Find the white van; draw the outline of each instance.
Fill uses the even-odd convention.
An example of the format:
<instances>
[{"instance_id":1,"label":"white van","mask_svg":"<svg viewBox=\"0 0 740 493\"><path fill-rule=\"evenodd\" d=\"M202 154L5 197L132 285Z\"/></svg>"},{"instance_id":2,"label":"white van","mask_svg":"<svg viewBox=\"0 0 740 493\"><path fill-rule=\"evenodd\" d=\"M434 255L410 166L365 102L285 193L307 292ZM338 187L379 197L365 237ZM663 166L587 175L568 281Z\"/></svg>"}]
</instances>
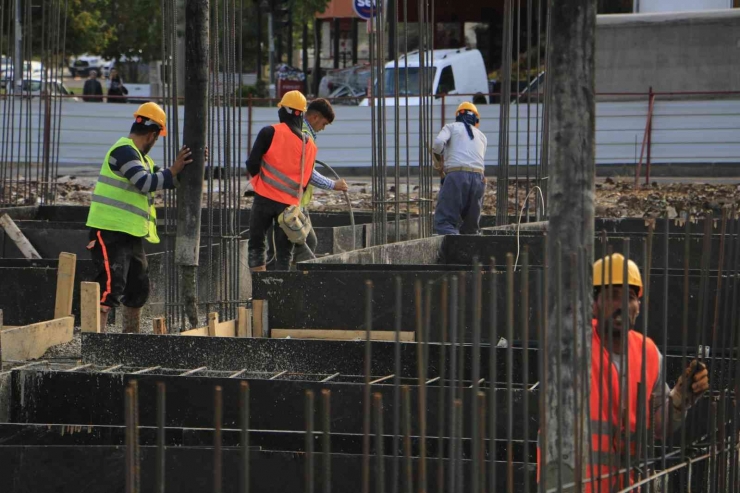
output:
<instances>
[{"instance_id":1,"label":"white van","mask_svg":"<svg viewBox=\"0 0 740 493\"><path fill-rule=\"evenodd\" d=\"M398 66L400 105L406 105L406 95L408 95L408 106L416 106L420 105L419 90L419 77L424 69L432 81L432 93L438 101L445 94L445 105L456 106L465 101L472 101L478 104L488 104L488 79L483 58L479 50L461 48L459 49L446 49L427 52L427 57L424 61L425 68L420 68L418 50L399 57ZM394 105L395 81L395 61L390 61L385 66L384 88L386 96L386 105ZM367 98L361 101L360 106L370 106ZM428 59L431 54L433 56L432 63ZM405 83L408 75L408 91ZM374 88L377 90L377 80Z\"/></svg>"}]
</instances>

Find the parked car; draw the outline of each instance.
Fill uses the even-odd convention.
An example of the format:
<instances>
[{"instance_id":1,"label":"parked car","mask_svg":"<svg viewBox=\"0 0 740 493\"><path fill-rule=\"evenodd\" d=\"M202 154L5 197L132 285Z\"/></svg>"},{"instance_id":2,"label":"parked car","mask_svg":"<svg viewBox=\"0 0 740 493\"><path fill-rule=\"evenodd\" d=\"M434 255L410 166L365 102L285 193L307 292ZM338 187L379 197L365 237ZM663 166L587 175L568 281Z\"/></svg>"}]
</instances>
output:
<instances>
[{"instance_id":1,"label":"parked car","mask_svg":"<svg viewBox=\"0 0 740 493\"><path fill-rule=\"evenodd\" d=\"M62 81L56 79L43 81L40 79L27 79L21 81L21 95L25 97L37 97L49 94L56 96L60 96L73 101L79 101L79 98L74 97L74 93L65 86ZM10 94L12 91L12 83L8 86Z\"/></svg>"},{"instance_id":2,"label":"parked car","mask_svg":"<svg viewBox=\"0 0 740 493\"><path fill-rule=\"evenodd\" d=\"M432 56L431 62L424 60L424 67L420 67L420 55L418 50L399 57L398 66L400 104L405 106L408 95L408 106L416 106L420 105L419 88L420 75L424 75L432 81L431 92L436 99L441 99L444 94L446 104L454 108L460 103L471 100L476 104L488 104L488 79L483 58L479 50L461 48L429 51L426 56ZM392 61L385 64L385 74L384 87L386 95L386 105L393 105L395 101L391 96L395 91L396 62ZM359 105L368 106L369 100L365 99Z\"/></svg>"},{"instance_id":3,"label":"parked car","mask_svg":"<svg viewBox=\"0 0 740 493\"><path fill-rule=\"evenodd\" d=\"M102 58L102 57L85 54L75 58L70 61L69 70L71 75L74 77L78 76L83 77L89 76L90 72L94 70L102 77L106 76L104 73L104 69L110 70L113 62Z\"/></svg>"},{"instance_id":4,"label":"parked car","mask_svg":"<svg viewBox=\"0 0 740 493\"><path fill-rule=\"evenodd\" d=\"M6 88L8 81L14 81L14 66L12 58L4 58L0 63L0 87ZM25 61L24 63L23 72L21 76L25 78L38 79L42 79L44 70L42 62L32 61Z\"/></svg>"}]
</instances>

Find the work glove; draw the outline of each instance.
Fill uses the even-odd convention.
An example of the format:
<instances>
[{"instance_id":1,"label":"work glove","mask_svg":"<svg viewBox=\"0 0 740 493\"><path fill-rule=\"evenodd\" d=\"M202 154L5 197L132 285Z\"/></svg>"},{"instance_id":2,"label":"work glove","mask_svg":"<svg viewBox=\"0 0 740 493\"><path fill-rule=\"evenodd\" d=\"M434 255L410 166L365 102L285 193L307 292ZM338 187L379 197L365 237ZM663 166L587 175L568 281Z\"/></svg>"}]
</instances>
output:
<instances>
[{"instance_id":1,"label":"work glove","mask_svg":"<svg viewBox=\"0 0 740 493\"><path fill-rule=\"evenodd\" d=\"M689 366L684 371L671 391L670 395L674 408L680 411L685 411L692 407L701 396L709 387L708 371L705 365L697 360L693 360Z\"/></svg>"},{"instance_id":2,"label":"work glove","mask_svg":"<svg viewBox=\"0 0 740 493\"><path fill-rule=\"evenodd\" d=\"M442 155L433 152L432 154L433 162L433 166L435 170L439 173L441 177L445 177L444 168L444 159Z\"/></svg>"}]
</instances>

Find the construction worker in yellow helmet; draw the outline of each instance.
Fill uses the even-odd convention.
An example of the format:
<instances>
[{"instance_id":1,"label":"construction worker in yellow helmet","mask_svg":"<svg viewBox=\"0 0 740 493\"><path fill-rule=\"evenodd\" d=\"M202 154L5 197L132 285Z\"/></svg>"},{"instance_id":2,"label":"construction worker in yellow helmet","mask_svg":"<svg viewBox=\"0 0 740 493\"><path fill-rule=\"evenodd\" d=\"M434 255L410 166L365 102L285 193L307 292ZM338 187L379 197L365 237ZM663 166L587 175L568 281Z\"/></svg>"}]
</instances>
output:
<instances>
[{"instance_id":1,"label":"construction worker in yellow helmet","mask_svg":"<svg viewBox=\"0 0 740 493\"><path fill-rule=\"evenodd\" d=\"M436 234L478 234L484 192L486 184L484 176L485 166L484 162L488 138L479 130L480 115L475 105L470 102L464 102L457 107L455 122L445 125L435 139L432 150L435 166L443 178L434 215L434 229Z\"/></svg>"},{"instance_id":2,"label":"construction worker in yellow helmet","mask_svg":"<svg viewBox=\"0 0 740 493\"><path fill-rule=\"evenodd\" d=\"M303 194L313 175L317 148L314 142L303 130L303 120L307 107L306 97L299 91L288 91L278 104L278 115L280 123L262 128L258 134L246 163L247 169L255 195L250 216L250 235L248 245L248 265L253 272L265 271L267 262L266 253L267 233L271 226L277 231L281 223L281 215L289 210L296 211L301 215L299 207ZM289 270L294 248L293 240L290 236L274 234L276 267L279 270ZM310 231L310 222L304 225Z\"/></svg>"},{"instance_id":3,"label":"construction worker in yellow helmet","mask_svg":"<svg viewBox=\"0 0 740 493\"><path fill-rule=\"evenodd\" d=\"M627 451L626 433L637 433L639 415L648 420L647 427L653 430L654 436L662 437L663 428L671 418L670 429L675 430L680 426L687 412L709 387L707 368L695 359L679 377L673 389L669 388L662 373L662 355L654 341L634 329L640 310L640 302L643 292L643 284L638 265L617 252L595 262L593 268L594 301L592 307L592 338L590 395L591 433L596 436L609 435L614 440L591 440L594 460L587 468L587 478L601 478L588 483L585 491L604 493L627 487L635 481L633 474L617 473L618 462L610 459L616 455L637 454L636 444L634 440ZM644 402L646 408L640 414L637 384L643 381L643 371L647 380L646 387L652 393ZM624 420L625 413L619 411L622 402L630 404L626 414L629 424ZM629 399L625 399L623 380L626 370ZM628 300L628 311L623 313L623 296L626 289ZM627 279L623 279L625 263L627 261ZM604 326L599 325L603 313Z\"/></svg>"},{"instance_id":4,"label":"construction worker in yellow helmet","mask_svg":"<svg viewBox=\"0 0 740 493\"><path fill-rule=\"evenodd\" d=\"M167 135L167 119L164 110L155 102L148 102L141 105L133 114L134 119L127 137L120 138L106 153L93 194L86 225L90 228L89 242L87 246L97 271L96 281L100 284L100 330L104 331L111 308L123 306L123 332L136 333L140 331L140 313L149 296L148 266L143 242L159 243L156 226L156 211L154 205L154 192L164 189L174 189L177 185L177 175L192 161L191 152L187 146L182 147L171 167L159 170L149 153L159 138Z\"/></svg>"}]
</instances>

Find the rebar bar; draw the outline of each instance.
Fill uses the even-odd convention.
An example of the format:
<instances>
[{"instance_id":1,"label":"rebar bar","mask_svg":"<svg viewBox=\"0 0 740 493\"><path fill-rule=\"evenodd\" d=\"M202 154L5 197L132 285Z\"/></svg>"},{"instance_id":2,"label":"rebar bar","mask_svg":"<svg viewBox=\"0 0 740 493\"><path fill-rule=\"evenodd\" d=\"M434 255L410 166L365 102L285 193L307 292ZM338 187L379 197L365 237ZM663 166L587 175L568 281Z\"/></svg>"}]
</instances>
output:
<instances>
[{"instance_id":1,"label":"rebar bar","mask_svg":"<svg viewBox=\"0 0 740 493\"><path fill-rule=\"evenodd\" d=\"M213 450L214 458L213 462L214 466L213 475L214 493L221 493L222 489L222 431L223 409L222 386L216 386L214 393L214 446Z\"/></svg>"},{"instance_id":2,"label":"rebar bar","mask_svg":"<svg viewBox=\"0 0 740 493\"><path fill-rule=\"evenodd\" d=\"M305 393L305 427L306 431L305 438L305 449L306 457L304 475L305 473L305 493L314 493L315 489L314 447L314 416L315 408L313 391L307 390Z\"/></svg>"},{"instance_id":3,"label":"rebar bar","mask_svg":"<svg viewBox=\"0 0 740 493\"><path fill-rule=\"evenodd\" d=\"M242 493L249 493L251 484L250 467L250 451L249 447L250 419L250 388L248 382L242 381L240 384L240 405L241 443L241 457L242 469L240 477Z\"/></svg>"},{"instance_id":4,"label":"rebar bar","mask_svg":"<svg viewBox=\"0 0 740 493\"><path fill-rule=\"evenodd\" d=\"M165 474L166 469L165 456L165 437L166 415L165 386L164 382L157 382L157 448L155 468L155 477L156 493L164 493L165 489Z\"/></svg>"},{"instance_id":5,"label":"rebar bar","mask_svg":"<svg viewBox=\"0 0 740 493\"><path fill-rule=\"evenodd\" d=\"M373 401L375 413L375 419L376 443L375 447L376 465L375 477L376 493L384 493L385 491L384 447L383 424L383 411L382 394L376 392L373 397Z\"/></svg>"},{"instance_id":6,"label":"rebar bar","mask_svg":"<svg viewBox=\"0 0 740 493\"><path fill-rule=\"evenodd\" d=\"M322 401L322 444L323 466L323 493L331 493L331 391L327 389L322 389L321 393Z\"/></svg>"}]
</instances>

